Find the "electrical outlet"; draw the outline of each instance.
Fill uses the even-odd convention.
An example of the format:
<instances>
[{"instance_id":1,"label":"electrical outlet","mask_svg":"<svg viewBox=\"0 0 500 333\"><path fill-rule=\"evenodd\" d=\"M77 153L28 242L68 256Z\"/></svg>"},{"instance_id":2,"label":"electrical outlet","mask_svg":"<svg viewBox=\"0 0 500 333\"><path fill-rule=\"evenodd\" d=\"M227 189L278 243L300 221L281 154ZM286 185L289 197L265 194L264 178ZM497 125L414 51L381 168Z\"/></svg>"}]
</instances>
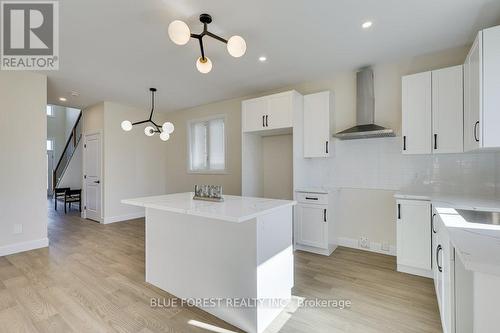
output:
<instances>
[{"instance_id":1,"label":"electrical outlet","mask_svg":"<svg viewBox=\"0 0 500 333\"><path fill-rule=\"evenodd\" d=\"M384 251L389 251L390 249L390 247L389 242L386 241L382 242L381 250L382 249Z\"/></svg>"},{"instance_id":2,"label":"electrical outlet","mask_svg":"<svg viewBox=\"0 0 500 333\"><path fill-rule=\"evenodd\" d=\"M359 241L359 246L362 248L368 248L370 247L369 244L368 238L366 236L362 236Z\"/></svg>"},{"instance_id":3,"label":"electrical outlet","mask_svg":"<svg viewBox=\"0 0 500 333\"><path fill-rule=\"evenodd\" d=\"M23 232L23 228L22 224L14 224L13 231L14 234L21 234Z\"/></svg>"}]
</instances>

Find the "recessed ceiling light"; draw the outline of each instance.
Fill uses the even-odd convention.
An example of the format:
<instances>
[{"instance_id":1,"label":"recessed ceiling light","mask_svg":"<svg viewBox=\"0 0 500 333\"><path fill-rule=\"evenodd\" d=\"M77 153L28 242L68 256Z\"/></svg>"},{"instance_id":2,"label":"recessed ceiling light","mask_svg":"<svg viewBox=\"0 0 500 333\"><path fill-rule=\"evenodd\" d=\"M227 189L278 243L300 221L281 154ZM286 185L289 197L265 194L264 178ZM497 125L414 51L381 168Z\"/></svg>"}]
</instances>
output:
<instances>
[{"instance_id":1,"label":"recessed ceiling light","mask_svg":"<svg viewBox=\"0 0 500 333\"><path fill-rule=\"evenodd\" d=\"M261 56L257 59L261 62L265 62L267 59L267 57L265 56Z\"/></svg>"},{"instance_id":2,"label":"recessed ceiling light","mask_svg":"<svg viewBox=\"0 0 500 333\"><path fill-rule=\"evenodd\" d=\"M59 101L64 102L68 101L67 100L65 97L61 97L60 96Z\"/></svg>"},{"instance_id":3,"label":"recessed ceiling light","mask_svg":"<svg viewBox=\"0 0 500 333\"><path fill-rule=\"evenodd\" d=\"M367 21L362 24L362 28L366 29L371 27L373 23L371 22L373 21Z\"/></svg>"}]
</instances>

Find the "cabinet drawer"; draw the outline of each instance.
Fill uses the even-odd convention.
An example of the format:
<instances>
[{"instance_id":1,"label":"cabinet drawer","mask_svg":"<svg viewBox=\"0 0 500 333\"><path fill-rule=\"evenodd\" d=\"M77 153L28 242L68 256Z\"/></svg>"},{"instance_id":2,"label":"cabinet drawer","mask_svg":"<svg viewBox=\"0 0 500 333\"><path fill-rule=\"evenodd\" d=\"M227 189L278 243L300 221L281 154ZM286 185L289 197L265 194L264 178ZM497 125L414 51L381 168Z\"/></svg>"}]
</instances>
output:
<instances>
[{"instance_id":1,"label":"cabinet drawer","mask_svg":"<svg viewBox=\"0 0 500 333\"><path fill-rule=\"evenodd\" d=\"M327 205L328 203L328 194L319 193L303 192L297 192L296 196L299 203L315 204L322 205Z\"/></svg>"}]
</instances>

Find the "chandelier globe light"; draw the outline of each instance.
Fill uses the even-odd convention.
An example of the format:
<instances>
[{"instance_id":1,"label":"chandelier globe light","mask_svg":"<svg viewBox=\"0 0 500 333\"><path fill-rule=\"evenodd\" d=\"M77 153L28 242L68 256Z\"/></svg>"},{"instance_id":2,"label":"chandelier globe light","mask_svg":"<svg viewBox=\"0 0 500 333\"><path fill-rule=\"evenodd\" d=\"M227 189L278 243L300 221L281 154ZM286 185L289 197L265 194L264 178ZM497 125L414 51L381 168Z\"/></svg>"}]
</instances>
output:
<instances>
[{"instance_id":1,"label":"chandelier globe light","mask_svg":"<svg viewBox=\"0 0 500 333\"><path fill-rule=\"evenodd\" d=\"M151 96L151 110L149 118L145 120L132 123L128 120L121 121L121 129L128 132L128 131L132 130L133 126L147 123L151 124L144 128L144 132L146 136L153 136L157 133L159 133L160 139L163 141L168 141L171 135L175 129L174 125L170 122L164 122L161 126L156 123L153 119L153 115L155 107L155 92L158 90L155 88L150 88Z\"/></svg>"},{"instance_id":2,"label":"chandelier globe light","mask_svg":"<svg viewBox=\"0 0 500 333\"><path fill-rule=\"evenodd\" d=\"M211 61L205 54L203 39L206 36L213 38L226 44L227 51L232 56L237 58L242 57L246 52L247 46L243 37L236 35L232 36L227 40L209 31L208 30L208 26L212 21L212 17L208 14L201 14L199 18L200 21L203 25L203 31L199 34L192 33L188 25L184 22L179 20L175 20L169 24L168 31L169 36L173 43L180 45L186 45L190 38L198 39L201 53L201 57L198 58L196 62L196 67L200 73L206 74L210 72L213 66Z\"/></svg>"}]
</instances>

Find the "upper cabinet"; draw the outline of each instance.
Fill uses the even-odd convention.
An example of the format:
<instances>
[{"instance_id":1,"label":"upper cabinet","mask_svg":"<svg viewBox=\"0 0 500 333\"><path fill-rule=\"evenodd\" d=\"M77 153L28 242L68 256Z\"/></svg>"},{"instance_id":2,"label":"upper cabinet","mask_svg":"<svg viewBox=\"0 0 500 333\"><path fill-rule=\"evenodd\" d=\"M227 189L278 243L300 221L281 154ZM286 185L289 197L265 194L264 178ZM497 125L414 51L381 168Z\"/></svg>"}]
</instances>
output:
<instances>
[{"instance_id":1,"label":"upper cabinet","mask_svg":"<svg viewBox=\"0 0 500 333\"><path fill-rule=\"evenodd\" d=\"M293 127L293 119L294 109L301 100L299 95L295 90L282 93L276 94L248 100L242 101L242 132L254 132L270 130L290 128Z\"/></svg>"},{"instance_id":2,"label":"upper cabinet","mask_svg":"<svg viewBox=\"0 0 500 333\"><path fill-rule=\"evenodd\" d=\"M402 77L402 123L403 139L402 148L404 154L458 153L463 151L463 66L456 66Z\"/></svg>"},{"instance_id":3,"label":"upper cabinet","mask_svg":"<svg viewBox=\"0 0 500 333\"><path fill-rule=\"evenodd\" d=\"M330 91L326 91L304 96L304 117L303 121L304 127L304 157L307 158L328 157L331 149L330 144L331 129L330 124Z\"/></svg>"},{"instance_id":4,"label":"upper cabinet","mask_svg":"<svg viewBox=\"0 0 500 333\"><path fill-rule=\"evenodd\" d=\"M466 151L482 148L496 148L500 147L500 73L500 26L496 26L479 32L469 53L466 59L464 67L464 99L465 103L464 122L464 147Z\"/></svg>"},{"instance_id":5,"label":"upper cabinet","mask_svg":"<svg viewBox=\"0 0 500 333\"><path fill-rule=\"evenodd\" d=\"M402 78L402 119L403 151L404 154L427 154L431 153L432 125L432 105L431 72L427 72L406 76Z\"/></svg>"},{"instance_id":6,"label":"upper cabinet","mask_svg":"<svg viewBox=\"0 0 500 333\"><path fill-rule=\"evenodd\" d=\"M432 147L433 153L454 153L463 152L463 66L458 66L437 70L432 72Z\"/></svg>"}]
</instances>

